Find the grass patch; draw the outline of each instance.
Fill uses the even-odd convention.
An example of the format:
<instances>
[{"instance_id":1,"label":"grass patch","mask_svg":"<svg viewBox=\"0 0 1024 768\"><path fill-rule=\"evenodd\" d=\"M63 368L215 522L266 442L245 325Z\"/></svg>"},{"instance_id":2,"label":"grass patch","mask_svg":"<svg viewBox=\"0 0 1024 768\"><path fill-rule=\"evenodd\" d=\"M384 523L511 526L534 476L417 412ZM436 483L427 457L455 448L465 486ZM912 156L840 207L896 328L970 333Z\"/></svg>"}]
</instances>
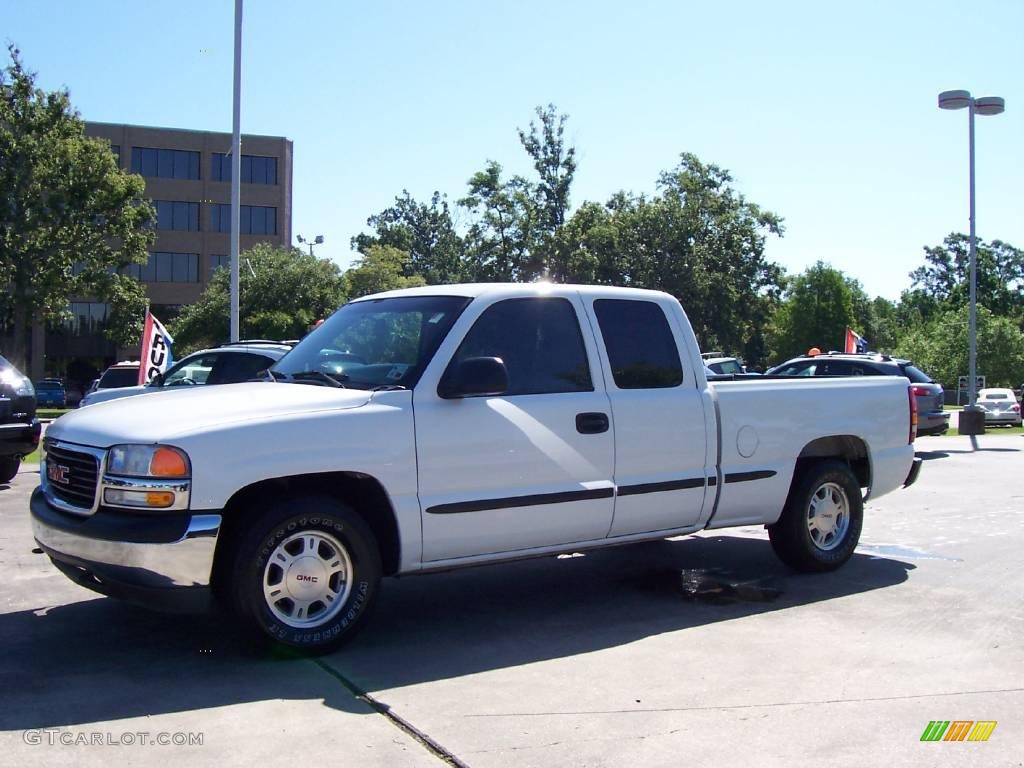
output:
<instances>
[{"instance_id":1,"label":"grass patch","mask_svg":"<svg viewBox=\"0 0 1024 768\"><path fill-rule=\"evenodd\" d=\"M963 406L955 405L957 406L951 405L944 405L943 408L944 411L959 411L963 409Z\"/></svg>"},{"instance_id":2,"label":"grass patch","mask_svg":"<svg viewBox=\"0 0 1024 768\"><path fill-rule=\"evenodd\" d=\"M39 449L39 447L30 454L29 454L22 459L23 463L34 463L38 464L40 460Z\"/></svg>"},{"instance_id":3,"label":"grass patch","mask_svg":"<svg viewBox=\"0 0 1024 768\"><path fill-rule=\"evenodd\" d=\"M38 418L45 418L54 419L74 409L37 409L36 414Z\"/></svg>"}]
</instances>

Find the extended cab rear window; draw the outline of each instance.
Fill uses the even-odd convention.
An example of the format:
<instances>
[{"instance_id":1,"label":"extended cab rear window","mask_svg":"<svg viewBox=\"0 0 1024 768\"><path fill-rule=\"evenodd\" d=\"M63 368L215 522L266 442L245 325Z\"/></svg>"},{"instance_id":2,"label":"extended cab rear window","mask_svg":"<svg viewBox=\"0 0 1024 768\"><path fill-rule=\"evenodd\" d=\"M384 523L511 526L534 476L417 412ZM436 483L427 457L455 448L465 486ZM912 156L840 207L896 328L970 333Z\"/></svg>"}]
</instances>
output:
<instances>
[{"instance_id":1,"label":"extended cab rear window","mask_svg":"<svg viewBox=\"0 0 1024 768\"><path fill-rule=\"evenodd\" d=\"M662 308L653 302L637 300L600 299L594 302L594 310L598 320L616 386L621 389L666 388L678 386L683 380L683 372L674 337Z\"/></svg>"}]
</instances>

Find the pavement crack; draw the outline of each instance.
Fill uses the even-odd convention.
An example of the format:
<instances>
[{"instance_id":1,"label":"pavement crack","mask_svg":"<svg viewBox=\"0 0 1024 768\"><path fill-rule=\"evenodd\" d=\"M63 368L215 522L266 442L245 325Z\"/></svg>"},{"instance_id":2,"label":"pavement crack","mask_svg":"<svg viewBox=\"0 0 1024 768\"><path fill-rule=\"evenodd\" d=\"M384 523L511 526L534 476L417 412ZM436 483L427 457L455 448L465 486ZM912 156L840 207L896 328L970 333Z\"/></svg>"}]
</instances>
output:
<instances>
[{"instance_id":1,"label":"pavement crack","mask_svg":"<svg viewBox=\"0 0 1024 768\"><path fill-rule=\"evenodd\" d=\"M1008 689L991 689L902 695L879 697L847 698L824 700L812 700L730 705L716 705L684 707L640 708L631 709L530 712L485 713L470 714L465 716L471 718L514 717L537 717L603 715L642 714L666 712L713 711L824 705L836 704L865 703L975 695L1017 693L1024 693L1024 688L1012 688Z\"/></svg>"},{"instance_id":2,"label":"pavement crack","mask_svg":"<svg viewBox=\"0 0 1024 768\"><path fill-rule=\"evenodd\" d=\"M359 687L342 673L329 665L321 659L311 659L314 664L341 683L356 699L364 703L376 712L384 717L394 726L408 735L436 757L454 768L469 768L469 766L438 742L411 723L394 712L389 705L380 701Z\"/></svg>"}]
</instances>

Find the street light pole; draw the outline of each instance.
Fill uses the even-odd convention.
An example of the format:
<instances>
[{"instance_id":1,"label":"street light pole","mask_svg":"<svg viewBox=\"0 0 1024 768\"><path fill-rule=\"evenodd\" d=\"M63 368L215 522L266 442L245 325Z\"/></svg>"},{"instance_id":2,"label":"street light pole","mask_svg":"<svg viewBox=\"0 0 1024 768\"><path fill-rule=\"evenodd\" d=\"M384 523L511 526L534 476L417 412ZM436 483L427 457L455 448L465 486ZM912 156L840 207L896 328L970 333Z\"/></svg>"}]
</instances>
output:
<instances>
[{"instance_id":1,"label":"street light pole","mask_svg":"<svg viewBox=\"0 0 1024 768\"><path fill-rule=\"evenodd\" d=\"M325 241L323 235L318 235L312 240L305 238L301 235L296 235L297 242L307 244L309 248L309 253L312 258L313 254L313 246L321 244Z\"/></svg>"},{"instance_id":2,"label":"street light pole","mask_svg":"<svg viewBox=\"0 0 1024 768\"><path fill-rule=\"evenodd\" d=\"M959 434L972 435L984 433L984 414L976 405L977 389L976 360L977 343L976 332L976 293L977 271L975 191L975 114L994 115L1005 111L1005 100L1000 97L981 97L975 100L966 89L941 92L938 97L938 106L943 109L968 109L969 125L969 265L969 359L968 382L969 404L960 415L958 430Z\"/></svg>"},{"instance_id":3,"label":"street light pole","mask_svg":"<svg viewBox=\"0 0 1024 768\"><path fill-rule=\"evenodd\" d=\"M230 342L239 341L239 304L240 264L239 252L241 159L240 115L241 61L241 44L243 0L235 0L234 59L233 84L233 132L231 156L231 204L230 259L231 268L230 283Z\"/></svg>"}]
</instances>

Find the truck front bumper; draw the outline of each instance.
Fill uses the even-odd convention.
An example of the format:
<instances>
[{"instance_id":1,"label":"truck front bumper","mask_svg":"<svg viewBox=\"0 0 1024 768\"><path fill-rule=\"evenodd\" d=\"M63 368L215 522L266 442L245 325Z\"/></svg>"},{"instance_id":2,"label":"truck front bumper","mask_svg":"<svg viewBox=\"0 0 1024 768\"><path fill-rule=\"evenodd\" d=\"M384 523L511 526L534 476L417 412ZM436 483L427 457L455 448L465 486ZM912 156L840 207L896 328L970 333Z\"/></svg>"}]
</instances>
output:
<instances>
[{"instance_id":1,"label":"truck front bumper","mask_svg":"<svg viewBox=\"0 0 1024 768\"><path fill-rule=\"evenodd\" d=\"M222 516L215 513L191 514L187 512L160 514L115 511L101 507L93 516L83 517L56 510L48 504L41 490L36 488L30 502L33 534L39 545L57 567L75 583L100 593L153 607L171 610L202 611L210 608L212 598L210 586L214 557Z\"/></svg>"}]
</instances>

